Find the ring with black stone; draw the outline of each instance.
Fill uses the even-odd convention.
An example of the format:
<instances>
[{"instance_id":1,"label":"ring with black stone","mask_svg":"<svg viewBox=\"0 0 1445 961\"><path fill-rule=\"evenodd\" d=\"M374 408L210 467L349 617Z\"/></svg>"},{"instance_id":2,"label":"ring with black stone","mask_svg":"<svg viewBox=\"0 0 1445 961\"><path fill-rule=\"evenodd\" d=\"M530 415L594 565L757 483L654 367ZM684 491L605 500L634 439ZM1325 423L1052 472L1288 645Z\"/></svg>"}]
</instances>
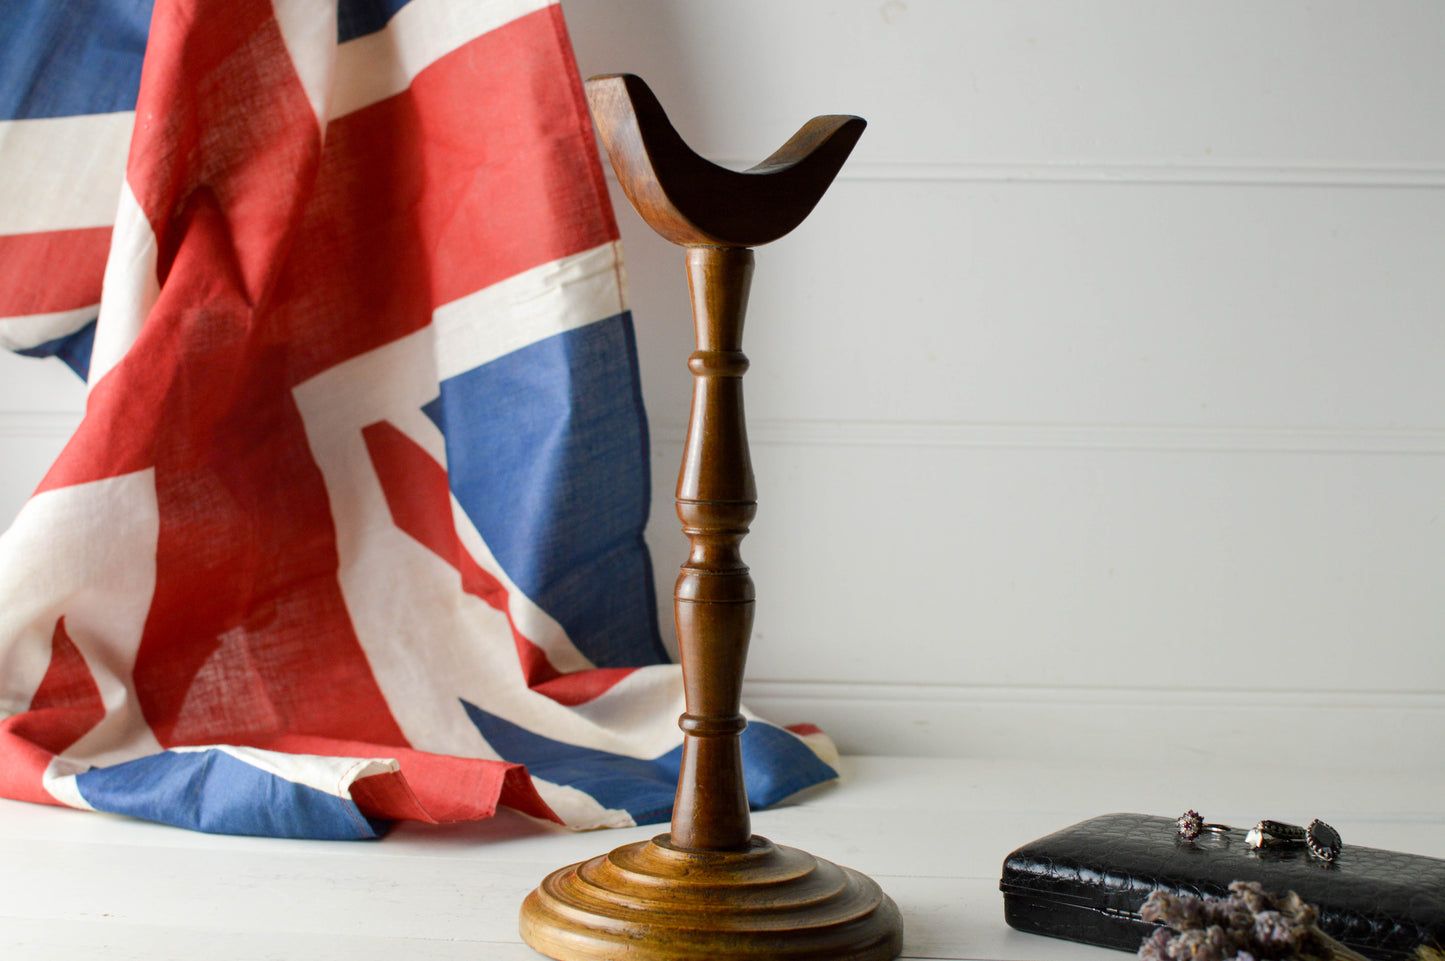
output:
<instances>
[{"instance_id":1,"label":"ring with black stone","mask_svg":"<svg viewBox=\"0 0 1445 961\"><path fill-rule=\"evenodd\" d=\"M1315 818L1306 829L1305 841L1311 855L1326 862L1333 862L1338 856L1342 847L1342 841L1338 831L1325 822Z\"/></svg>"}]
</instances>

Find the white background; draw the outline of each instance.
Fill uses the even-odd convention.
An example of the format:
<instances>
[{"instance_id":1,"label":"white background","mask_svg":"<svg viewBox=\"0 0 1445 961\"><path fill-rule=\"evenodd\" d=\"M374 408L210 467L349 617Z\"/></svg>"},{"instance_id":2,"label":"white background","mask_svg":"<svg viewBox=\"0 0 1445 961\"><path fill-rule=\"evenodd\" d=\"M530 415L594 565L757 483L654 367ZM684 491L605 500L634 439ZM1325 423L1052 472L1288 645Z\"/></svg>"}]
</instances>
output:
<instances>
[{"instance_id":1,"label":"white background","mask_svg":"<svg viewBox=\"0 0 1445 961\"><path fill-rule=\"evenodd\" d=\"M822 723L847 751L996 757L1203 760L1250 752L1308 763L1439 767L1445 747L1445 97L1445 7L1437 3L1277 3L1074 2L574 0L564 3L583 74L626 71L643 75L699 153L741 167L762 159L814 113L858 113L871 123L841 178L801 229L759 252L747 333L749 418L761 510L744 548L759 590L747 701L764 715ZM654 455L653 551L663 611L684 546L670 506L687 407L691 334L681 256L638 222L613 184L627 252ZM60 365L0 355L0 522L14 515L77 420L83 393Z\"/></svg>"}]
</instances>

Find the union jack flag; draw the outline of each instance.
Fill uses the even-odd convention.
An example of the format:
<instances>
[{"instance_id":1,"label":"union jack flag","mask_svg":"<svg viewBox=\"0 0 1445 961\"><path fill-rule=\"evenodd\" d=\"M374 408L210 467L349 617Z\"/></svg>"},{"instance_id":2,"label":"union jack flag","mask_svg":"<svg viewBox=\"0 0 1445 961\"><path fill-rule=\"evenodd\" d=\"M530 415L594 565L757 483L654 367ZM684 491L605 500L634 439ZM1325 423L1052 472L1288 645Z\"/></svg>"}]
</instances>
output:
<instances>
[{"instance_id":1,"label":"union jack flag","mask_svg":"<svg viewBox=\"0 0 1445 961\"><path fill-rule=\"evenodd\" d=\"M8 0L0 10L0 345L65 360L88 380L87 410L77 432L0 542L0 795L114 812L215 832L339 838L375 837L380 821L484 819L501 804L580 828L659 821L669 816L680 755L681 678L660 644L644 529L648 502L647 440L616 229L560 8L544 0L153 0ZM817 738L757 722L743 736L751 801L760 807L835 775Z\"/></svg>"}]
</instances>

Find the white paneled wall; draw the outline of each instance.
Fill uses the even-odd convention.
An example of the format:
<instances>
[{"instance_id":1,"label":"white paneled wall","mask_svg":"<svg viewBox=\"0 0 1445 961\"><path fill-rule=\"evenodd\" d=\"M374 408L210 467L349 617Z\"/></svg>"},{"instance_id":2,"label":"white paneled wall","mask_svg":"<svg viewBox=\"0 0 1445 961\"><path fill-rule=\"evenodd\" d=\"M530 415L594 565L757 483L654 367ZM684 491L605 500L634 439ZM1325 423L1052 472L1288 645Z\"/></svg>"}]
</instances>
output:
<instances>
[{"instance_id":1,"label":"white paneled wall","mask_svg":"<svg viewBox=\"0 0 1445 961\"><path fill-rule=\"evenodd\" d=\"M1445 757L1445 64L1445 7L1437 3L872 0L569 0L565 5L583 74L635 71L652 85L685 137L706 156L744 166L764 157L814 113L857 112L871 125L837 184L801 229L759 253L747 334L749 415L761 510L745 547L760 597L749 671L749 704L781 720L821 722L848 750L899 753L1116 757L1158 750L1201 759L1278 744L1302 764L1348 752L1356 763L1387 765ZM684 551L670 505L687 406L691 333L681 256L642 226L618 193L654 448L653 551L664 600ZM0 516L11 517L79 415L82 393L57 366L0 356Z\"/></svg>"},{"instance_id":2,"label":"white paneled wall","mask_svg":"<svg viewBox=\"0 0 1445 961\"><path fill-rule=\"evenodd\" d=\"M37 485L79 421L84 405L84 387L78 378L60 362L21 357L0 350L0 531L5 528Z\"/></svg>"},{"instance_id":3,"label":"white paneled wall","mask_svg":"<svg viewBox=\"0 0 1445 961\"><path fill-rule=\"evenodd\" d=\"M566 4L582 71L640 73L699 152L741 166L760 160L813 113L858 112L871 124L836 186L802 229L759 253L747 338L749 415L761 505L745 548L761 597L749 669L748 702L780 719L818 721L853 751L1116 757L1158 750L1199 758L1267 748L1308 765L1339 753L1382 766L1440 758L1445 747L1445 119L1445 8L1435 3L901 2L656 2L577 0ZM680 258L641 224L618 194L655 444L653 548L663 598L684 552L669 506L687 406L690 333Z\"/></svg>"}]
</instances>

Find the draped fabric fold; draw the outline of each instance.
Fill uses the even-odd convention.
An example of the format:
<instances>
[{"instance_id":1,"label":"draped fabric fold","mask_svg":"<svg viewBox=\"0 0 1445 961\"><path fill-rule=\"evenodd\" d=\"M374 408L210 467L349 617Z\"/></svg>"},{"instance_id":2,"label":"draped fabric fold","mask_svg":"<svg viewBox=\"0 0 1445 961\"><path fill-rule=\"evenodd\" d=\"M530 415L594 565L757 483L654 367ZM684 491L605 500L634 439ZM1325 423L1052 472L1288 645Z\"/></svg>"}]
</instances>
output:
<instances>
[{"instance_id":1,"label":"draped fabric fold","mask_svg":"<svg viewBox=\"0 0 1445 961\"><path fill-rule=\"evenodd\" d=\"M683 691L659 638L647 548L648 447L617 233L561 11L542 0L235 0L15 0L0 15L0 346L66 361L88 380L87 410L78 430L0 542L0 795L122 813L206 831L318 838L375 837L384 821L488 818L500 804L579 828L661 821L670 811ZM825 739L756 722L743 740L758 805L833 777Z\"/></svg>"}]
</instances>

